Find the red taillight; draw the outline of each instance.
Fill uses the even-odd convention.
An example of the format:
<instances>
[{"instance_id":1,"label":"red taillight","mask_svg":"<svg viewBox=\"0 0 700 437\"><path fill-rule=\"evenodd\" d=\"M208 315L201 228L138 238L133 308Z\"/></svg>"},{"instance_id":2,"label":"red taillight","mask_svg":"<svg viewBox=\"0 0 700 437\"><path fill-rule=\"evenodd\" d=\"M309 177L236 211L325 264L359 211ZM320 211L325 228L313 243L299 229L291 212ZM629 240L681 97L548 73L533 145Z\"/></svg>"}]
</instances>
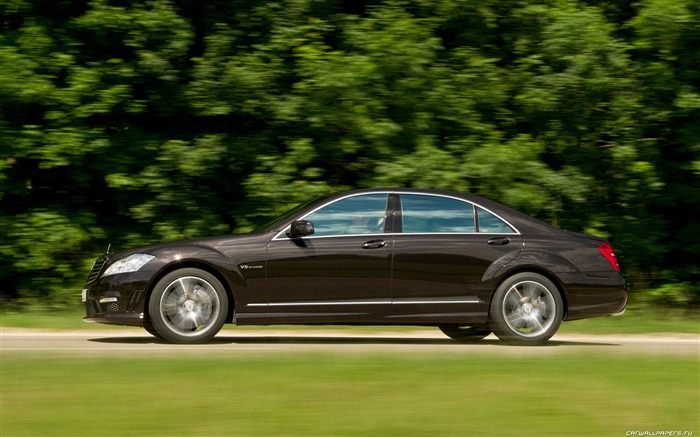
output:
<instances>
[{"instance_id":1,"label":"red taillight","mask_svg":"<svg viewBox=\"0 0 700 437\"><path fill-rule=\"evenodd\" d=\"M610 263L617 272L620 272L620 267L613 249L609 243L605 242L598 247L598 249L603 255Z\"/></svg>"}]
</instances>

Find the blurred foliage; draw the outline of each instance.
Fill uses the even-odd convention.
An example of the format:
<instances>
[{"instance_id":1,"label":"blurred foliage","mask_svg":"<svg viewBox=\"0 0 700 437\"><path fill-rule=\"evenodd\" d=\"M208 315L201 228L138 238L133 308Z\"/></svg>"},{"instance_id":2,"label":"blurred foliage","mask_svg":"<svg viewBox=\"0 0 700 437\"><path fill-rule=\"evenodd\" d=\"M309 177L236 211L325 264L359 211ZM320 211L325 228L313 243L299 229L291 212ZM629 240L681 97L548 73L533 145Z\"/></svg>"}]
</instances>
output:
<instances>
[{"instance_id":1,"label":"blurred foliage","mask_svg":"<svg viewBox=\"0 0 700 437\"><path fill-rule=\"evenodd\" d=\"M636 3L594 0L422 0L404 1L290 0L279 2L228 0L146 0L0 0L0 277L2 298L55 296L78 287L92 259L111 243L114 249L158 241L250 230L257 224L317 194L355 187L386 186L432 187L474 192L497 200L566 229L610 237L636 288L657 287L660 300L683 305L700 301L699 286L700 116L700 5L694 0L642 0Z\"/></svg>"}]
</instances>

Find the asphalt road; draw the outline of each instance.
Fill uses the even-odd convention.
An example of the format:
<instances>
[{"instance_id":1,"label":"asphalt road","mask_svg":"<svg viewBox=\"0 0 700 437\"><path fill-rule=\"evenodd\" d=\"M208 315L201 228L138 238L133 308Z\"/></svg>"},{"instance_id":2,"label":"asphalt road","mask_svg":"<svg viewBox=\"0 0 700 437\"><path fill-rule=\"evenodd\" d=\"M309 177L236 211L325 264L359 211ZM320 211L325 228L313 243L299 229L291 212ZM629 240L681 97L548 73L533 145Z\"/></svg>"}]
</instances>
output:
<instances>
[{"instance_id":1,"label":"asphalt road","mask_svg":"<svg viewBox=\"0 0 700 437\"><path fill-rule=\"evenodd\" d=\"M41 353L79 355L108 355L112 354L136 356L148 354L229 354L282 352L287 353L315 351L325 353L409 353L434 352L443 353L533 355L573 353L667 355L683 355L700 357L700 335L688 334L620 335L582 335L558 334L545 345L530 347L505 345L492 335L477 343L459 343L447 338L436 329L418 329L414 331L403 331L369 332L325 329L281 330L257 330L228 328L219 333L211 342L200 345L175 345L162 342L140 329L126 328L100 331L56 331L28 329L3 328L0 332L0 350L1 354L26 353Z\"/></svg>"}]
</instances>

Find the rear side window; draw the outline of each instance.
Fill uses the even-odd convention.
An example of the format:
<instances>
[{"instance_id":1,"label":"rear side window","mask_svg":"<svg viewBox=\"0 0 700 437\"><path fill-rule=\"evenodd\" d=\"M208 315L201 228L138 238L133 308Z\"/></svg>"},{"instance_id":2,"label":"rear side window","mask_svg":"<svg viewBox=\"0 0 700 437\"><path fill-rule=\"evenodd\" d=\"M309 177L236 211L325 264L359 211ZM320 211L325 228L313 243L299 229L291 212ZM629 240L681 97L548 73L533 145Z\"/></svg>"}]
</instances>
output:
<instances>
[{"instance_id":1,"label":"rear side window","mask_svg":"<svg viewBox=\"0 0 700 437\"><path fill-rule=\"evenodd\" d=\"M477 206L478 222L478 228L480 233L488 233L509 234L516 233L514 229L501 219L493 214Z\"/></svg>"},{"instance_id":2,"label":"rear side window","mask_svg":"<svg viewBox=\"0 0 700 437\"><path fill-rule=\"evenodd\" d=\"M455 199L443 197L427 195L401 194L401 205L403 224L403 233L471 233L475 232L474 208L472 204Z\"/></svg>"},{"instance_id":3,"label":"rear side window","mask_svg":"<svg viewBox=\"0 0 700 437\"><path fill-rule=\"evenodd\" d=\"M383 233L386 215L387 199L387 194L366 194L345 198L325 206L303 218L314 223L314 236L352 235L359 234L372 234Z\"/></svg>"}]
</instances>

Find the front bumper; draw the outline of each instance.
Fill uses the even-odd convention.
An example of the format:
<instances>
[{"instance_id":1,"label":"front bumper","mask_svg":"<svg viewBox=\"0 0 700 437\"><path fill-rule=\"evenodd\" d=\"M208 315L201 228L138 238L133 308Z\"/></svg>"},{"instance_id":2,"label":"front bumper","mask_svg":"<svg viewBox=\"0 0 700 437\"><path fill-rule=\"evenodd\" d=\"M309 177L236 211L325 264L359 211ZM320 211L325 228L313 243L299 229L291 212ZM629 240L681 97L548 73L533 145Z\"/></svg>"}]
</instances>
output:
<instances>
[{"instance_id":1,"label":"front bumper","mask_svg":"<svg viewBox=\"0 0 700 437\"><path fill-rule=\"evenodd\" d=\"M92 316L87 316L83 318L84 321L90 323L98 323L120 325L135 326L142 327L144 315L142 312L137 314L104 314Z\"/></svg>"},{"instance_id":2,"label":"front bumper","mask_svg":"<svg viewBox=\"0 0 700 437\"><path fill-rule=\"evenodd\" d=\"M92 322L136 326L142 326L144 315L144 303L149 284L154 272L150 271L136 272L100 277L85 285L83 292L83 298L86 309L86 316L83 320L87 322Z\"/></svg>"}]
</instances>

